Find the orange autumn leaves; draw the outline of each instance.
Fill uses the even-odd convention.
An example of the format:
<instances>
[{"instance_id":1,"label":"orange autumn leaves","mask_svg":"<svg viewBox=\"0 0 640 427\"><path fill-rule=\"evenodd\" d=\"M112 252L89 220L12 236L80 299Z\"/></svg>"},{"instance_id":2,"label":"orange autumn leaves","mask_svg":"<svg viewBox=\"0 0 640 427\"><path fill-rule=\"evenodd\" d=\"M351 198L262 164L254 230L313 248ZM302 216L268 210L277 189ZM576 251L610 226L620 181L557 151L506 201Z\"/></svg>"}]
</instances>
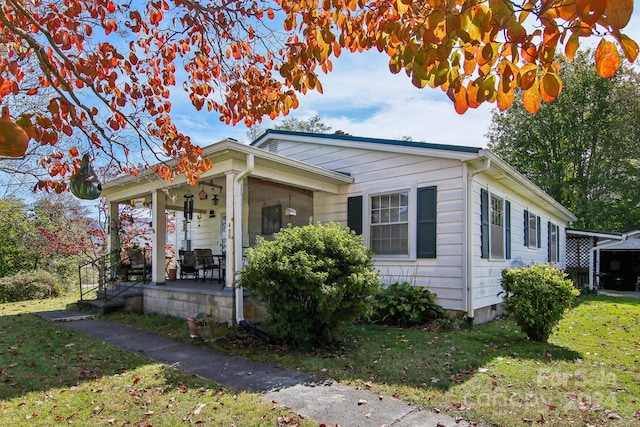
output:
<instances>
[{"instance_id":1,"label":"orange autumn leaves","mask_svg":"<svg viewBox=\"0 0 640 427\"><path fill-rule=\"evenodd\" d=\"M332 0L299 2L282 0L282 6L286 13L289 28L297 24L306 37L304 41L290 40L301 45L302 54L289 57L289 61L281 69L281 74L298 89L310 69L329 60L332 51L337 57L343 47L353 52L376 49L390 56L389 66L392 74L404 70L416 87L439 87L449 95L457 112L461 114L486 102L495 103L501 109L506 109L514 102L516 89L521 89L525 108L534 114L543 102L550 102L562 92L562 83L557 74L558 68L556 57L564 44L564 54L571 60L579 47L581 38L602 37L594 55L597 71L603 77L612 77L620 65L619 47L628 61L634 61L638 53L638 44L620 32L628 24L633 8L633 0L525 0L519 1L497 0L434 0L340 1Z\"/></svg>"},{"instance_id":2,"label":"orange autumn leaves","mask_svg":"<svg viewBox=\"0 0 640 427\"><path fill-rule=\"evenodd\" d=\"M600 38L593 57L597 71L603 78L614 75L624 57L633 62L638 54L638 44L623 33L633 11L634 0L278 0L274 2L154 0L130 3L107 0L30 0L5 0L0 6L0 31L8 53L0 58L0 96L39 96L51 88L46 110L32 118L36 143L53 146L53 153L39 161L58 182L42 181L38 187L62 192L69 175L79 168L78 149L63 157L55 148L62 136L81 136L95 149L113 158L123 171L138 175L138 167L127 163L133 146L143 152L153 148L175 161L162 163L153 170L164 179L171 180L178 173L194 184L212 166L185 131L178 129L171 116L173 95L181 88L195 109L214 112L223 123L249 125L286 114L299 106L298 94L322 90L321 74L333 71L332 61L344 50L359 52L375 49L388 56L391 73L405 72L417 88L439 88L447 94L460 114L486 103L495 103L499 109L509 108L520 91L527 111L537 112L542 102L551 102L563 91L556 58L560 52L571 60L584 39ZM37 75L37 86L27 82L25 75Z\"/></svg>"}]
</instances>

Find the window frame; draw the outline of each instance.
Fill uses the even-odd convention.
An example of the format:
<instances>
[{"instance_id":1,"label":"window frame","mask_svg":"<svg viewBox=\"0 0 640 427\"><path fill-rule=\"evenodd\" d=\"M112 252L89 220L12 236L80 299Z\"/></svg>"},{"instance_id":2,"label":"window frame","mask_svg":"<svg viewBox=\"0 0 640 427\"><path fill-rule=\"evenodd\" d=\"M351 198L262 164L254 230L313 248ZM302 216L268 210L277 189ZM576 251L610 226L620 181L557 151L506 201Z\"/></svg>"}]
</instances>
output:
<instances>
[{"instance_id":1,"label":"window frame","mask_svg":"<svg viewBox=\"0 0 640 427\"><path fill-rule=\"evenodd\" d=\"M524 226L525 230L524 236L525 238L524 245L529 248L536 249L541 248L541 217L533 213L529 210L525 210L524 213L526 218Z\"/></svg>"},{"instance_id":2,"label":"window frame","mask_svg":"<svg viewBox=\"0 0 640 427\"><path fill-rule=\"evenodd\" d=\"M506 202L505 198L490 192L489 197L489 259L498 260L502 260L506 259L506 226L505 222L506 212L505 206ZM497 247L496 239L493 238L495 229L499 227L501 231L501 238L499 240L500 244L501 254L495 255ZM500 219L501 224L494 224L494 219L496 218L496 214L494 211L494 201L500 203L500 210L498 218ZM496 248L493 247L495 243Z\"/></svg>"},{"instance_id":3,"label":"window frame","mask_svg":"<svg viewBox=\"0 0 640 427\"><path fill-rule=\"evenodd\" d=\"M560 226L550 221L548 223L548 262L556 264L560 262Z\"/></svg>"},{"instance_id":4,"label":"window frame","mask_svg":"<svg viewBox=\"0 0 640 427\"><path fill-rule=\"evenodd\" d=\"M481 204L480 208L481 224L481 258L491 261L502 261L511 259L512 224L511 217L511 201L502 195L493 192L485 188L481 188ZM496 239L492 238L494 227L493 221L495 217L493 211L493 199L501 201L501 218L502 222L501 243L502 248L500 257L494 253L495 249L493 245ZM483 218L486 213L487 218ZM482 206L486 203L486 207ZM484 236L486 232L486 239Z\"/></svg>"},{"instance_id":5,"label":"window frame","mask_svg":"<svg viewBox=\"0 0 640 427\"><path fill-rule=\"evenodd\" d=\"M395 258L408 259L413 257L415 236L411 233L412 227L415 227L415 221L414 217L416 213L414 189L404 189L392 190L368 194L367 197L367 208L366 223L368 246L374 253L374 257L379 258ZM404 225L406 232L406 251L402 253L377 253L374 247L374 227L388 227L396 225ZM403 194L406 194L406 206L399 204L395 206L388 205L386 209L390 209L394 208L399 209L398 215L402 216L402 208L406 208L406 220L401 220L390 222L381 222L373 223L374 202L374 198L381 198L385 196L390 196L397 195L400 202ZM386 208L380 207L379 212L381 213Z\"/></svg>"}]
</instances>

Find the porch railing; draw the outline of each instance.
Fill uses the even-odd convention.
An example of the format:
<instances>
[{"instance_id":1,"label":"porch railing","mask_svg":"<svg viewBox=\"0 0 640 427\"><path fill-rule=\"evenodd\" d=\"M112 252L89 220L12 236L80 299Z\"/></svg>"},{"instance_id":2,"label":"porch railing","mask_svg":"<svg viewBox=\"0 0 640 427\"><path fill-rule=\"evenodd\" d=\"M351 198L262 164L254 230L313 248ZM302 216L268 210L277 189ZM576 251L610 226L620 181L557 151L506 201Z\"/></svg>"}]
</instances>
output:
<instances>
[{"instance_id":1,"label":"porch railing","mask_svg":"<svg viewBox=\"0 0 640 427\"><path fill-rule=\"evenodd\" d=\"M79 275L80 298L81 302L91 295L96 294L96 299L100 299L106 302L113 300L131 289L140 283L146 281L147 268L146 261L147 256L145 248L144 253L145 265L142 270L142 274L138 275L139 279L131 282L121 282L118 278L118 273L129 266L131 262L127 256L121 257L119 251L113 251L98 258L90 261L85 264L80 266L78 271Z\"/></svg>"}]
</instances>

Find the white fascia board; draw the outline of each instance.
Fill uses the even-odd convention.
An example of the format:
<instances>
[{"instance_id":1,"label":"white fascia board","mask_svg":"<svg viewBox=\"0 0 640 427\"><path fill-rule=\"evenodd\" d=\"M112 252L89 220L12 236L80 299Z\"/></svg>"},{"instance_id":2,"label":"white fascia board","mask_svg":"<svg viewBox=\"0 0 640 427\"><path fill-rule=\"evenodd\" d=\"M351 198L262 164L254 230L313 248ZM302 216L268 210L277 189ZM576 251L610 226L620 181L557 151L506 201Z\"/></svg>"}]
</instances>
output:
<instances>
[{"instance_id":1,"label":"white fascia board","mask_svg":"<svg viewBox=\"0 0 640 427\"><path fill-rule=\"evenodd\" d=\"M624 239L624 235L620 233L614 233L602 232L596 231L582 230L567 228L566 233L572 235L588 237L593 237L603 239L617 240L618 241Z\"/></svg>"},{"instance_id":2,"label":"white fascia board","mask_svg":"<svg viewBox=\"0 0 640 427\"><path fill-rule=\"evenodd\" d=\"M377 151L428 157L443 158L464 161L476 159L479 155L476 153L456 150L454 146L434 144L425 144L436 148L426 148L419 142L414 142L408 141L404 143L396 145L372 142L367 142L368 139L373 140L373 138L368 138L352 137L347 139L339 134L332 138L331 135L323 134L282 134L278 133L271 134L267 133L257 140L255 145L259 147L267 145L271 141L285 141L318 144L330 146L354 148ZM460 149L469 148L460 146ZM452 147L448 150L446 147ZM396 141L400 143L403 141Z\"/></svg>"},{"instance_id":3,"label":"white fascia board","mask_svg":"<svg viewBox=\"0 0 640 427\"><path fill-rule=\"evenodd\" d=\"M350 176L276 154L254 147L239 143L234 140L226 139L203 149L203 157L212 158L219 156L228 158L219 162L225 165L231 165L237 162L243 162L247 154L254 154L256 161L263 164L257 169L286 170L290 172L280 174L282 178L286 177L291 185L296 185L303 181L311 188L323 191L336 192L339 185L353 183L354 179ZM113 201L123 201L159 189L183 186L188 184L184 175L177 175L172 183L160 179L153 171L152 167L142 172L136 177L129 175L118 178L105 184L103 188L103 197ZM200 179L205 179L217 172L213 170L204 173ZM172 159L166 163L170 166L176 165L176 160ZM270 176L274 178L276 174L269 174L265 172L265 177ZM239 156L238 160L233 159L234 154ZM213 162L215 170L218 162ZM223 173L219 169L217 173ZM231 169L236 169L232 165Z\"/></svg>"},{"instance_id":4,"label":"white fascia board","mask_svg":"<svg viewBox=\"0 0 640 427\"><path fill-rule=\"evenodd\" d=\"M540 201L549 209L555 212L567 222L577 221L577 217L570 211L527 178L506 162L500 158L488 149L482 149L479 154L479 157L484 157L490 159L491 163L491 169L498 170L510 179L521 186L529 196Z\"/></svg>"}]
</instances>

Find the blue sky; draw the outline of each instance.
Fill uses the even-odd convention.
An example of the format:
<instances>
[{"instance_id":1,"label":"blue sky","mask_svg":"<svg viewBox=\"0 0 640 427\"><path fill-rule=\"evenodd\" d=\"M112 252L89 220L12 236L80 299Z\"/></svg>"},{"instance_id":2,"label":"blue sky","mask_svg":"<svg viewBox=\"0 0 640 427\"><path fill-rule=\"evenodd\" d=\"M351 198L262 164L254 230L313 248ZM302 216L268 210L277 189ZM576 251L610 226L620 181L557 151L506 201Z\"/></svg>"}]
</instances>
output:
<instances>
[{"instance_id":1,"label":"blue sky","mask_svg":"<svg viewBox=\"0 0 640 427\"><path fill-rule=\"evenodd\" d=\"M447 96L438 89L416 89L405 74L392 75L388 69L388 56L376 52L355 54L345 53L334 62L333 73L321 76L324 93L310 92L305 95L299 95L300 107L286 116L305 119L318 114L326 125L331 126L333 131L341 130L353 135L386 138L398 138L409 136L416 140L439 143L480 146L484 145L484 136L490 116L490 108L485 107L466 113L463 117L457 114ZM220 122L214 113L196 113L181 103L174 104L172 116L182 131L190 135L197 144L206 145L227 137L231 137L243 142L248 142L247 129L243 124L232 126ZM273 121L267 118L260 124L264 128L270 128L287 117L281 117Z\"/></svg>"},{"instance_id":2,"label":"blue sky","mask_svg":"<svg viewBox=\"0 0 640 427\"><path fill-rule=\"evenodd\" d=\"M343 51L342 56L334 61L333 73L321 76L324 94L313 92L300 96L300 106L287 117L306 119L317 114L333 131L340 130L358 136L390 138L412 137L415 141L482 147L487 145L486 135L490 123L493 104L484 105L475 110L469 110L463 115L457 115L448 97L439 89L416 89L403 71L397 75L391 74L388 67L388 56L375 52L352 54ZM241 124L234 126L222 124L217 115L210 113L195 113L185 98L175 100L173 117L182 131L190 135L197 144L205 146L228 137L234 138L242 142L248 142L245 126ZM637 7L631 21L624 32L640 43L640 12ZM282 121L282 116L273 122L267 118L262 123L262 128L269 128Z\"/></svg>"}]
</instances>

